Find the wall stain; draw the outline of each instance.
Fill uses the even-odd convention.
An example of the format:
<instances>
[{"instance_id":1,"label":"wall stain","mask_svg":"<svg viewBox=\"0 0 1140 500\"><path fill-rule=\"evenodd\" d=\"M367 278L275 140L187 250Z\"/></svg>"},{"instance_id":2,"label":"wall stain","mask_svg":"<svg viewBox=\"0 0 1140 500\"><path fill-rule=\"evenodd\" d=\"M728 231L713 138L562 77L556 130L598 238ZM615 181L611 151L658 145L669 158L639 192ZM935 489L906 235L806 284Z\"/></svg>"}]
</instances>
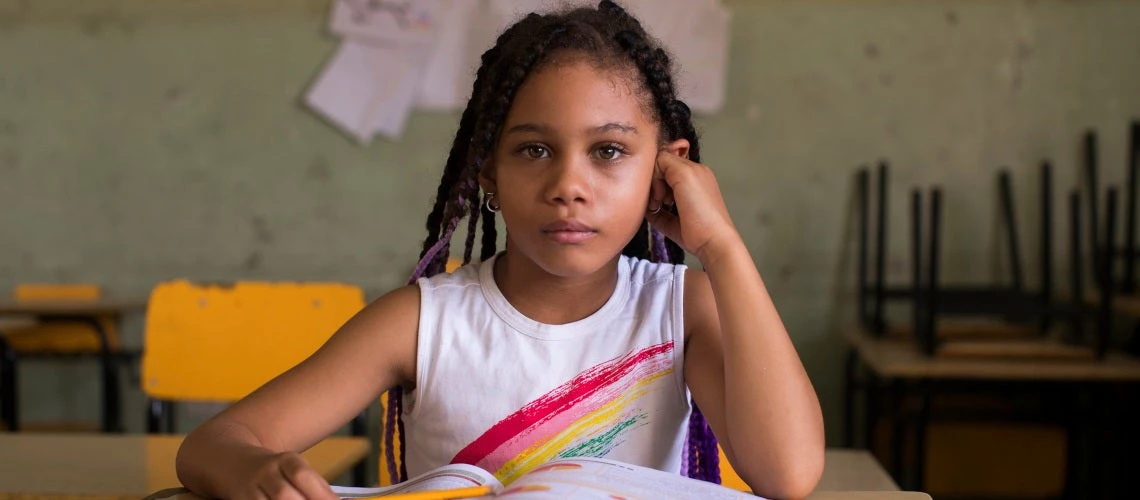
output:
<instances>
[{"instance_id":1,"label":"wall stain","mask_svg":"<svg viewBox=\"0 0 1140 500\"><path fill-rule=\"evenodd\" d=\"M0 120L0 137L4 136L11 137L18 137L20 134L20 130L19 126L16 122L9 120Z\"/></svg>"},{"instance_id":2,"label":"wall stain","mask_svg":"<svg viewBox=\"0 0 1140 500\"><path fill-rule=\"evenodd\" d=\"M879 77L880 83L885 87L891 87L893 84L893 76L889 74L884 74Z\"/></svg>"},{"instance_id":3,"label":"wall stain","mask_svg":"<svg viewBox=\"0 0 1140 500\"><path fill-rule=\"evenodd\" d=\"M251 224L256 242L264 244L272 243L274 241L275 237L274 233L269 229L266 219L262 216L258 215L253 217L251 220Z\"/></svg>"},{"instance_id":4,"label":"wall stain","mask_svg":"<svg viewBox=\"0 0 1140 500\"><path fill-rule=\"evenodd\" d=\"M244 262L244 268L251 271L260 268L263 258L262 254L258 251L254 251L248 255Z\"/></svg>"},{"instance_id":5,"label":"wall stain","mask_svg":"<svg viewBox=\"0 0 1140 500\"><path fill-rule=\"evenodd\" d=\"M215 116L199 126L199 137L206 137L219 138L225 136L226 128L226 121L220 117Z\"/></svg>"},{"instance_id":6,"label":"wall stain","mask_svg":"<svg viewBox=\"0 0 1140 500\"><path fill-rule=\"evenodd\" d=\"M874 43L870 43L865 46L864 53L868 59L876 59L880 56L880 51L878 47Z\"/></svg>"},{"instance_id":7,"label":"wall stain","mask_svg":"<svg viewBox=\"0 0 1140 500\"><path fill-rule=\"evenodd\" d=\"M135 23L128 19L123 18L119 15L113 12L102 12L88 15L81 17L78 21L81 31L86 35L93 38L100 37L110 29L116 29L121 33L129 36L134 34L135 30Z\"/></svg>"},{"instance_id":8,"label":"wall stain","mask_svg":"<svg viewBox=\"0 0 1140 500\"><path fill-rule=\"evenodd\" d=\"M323 156L317 155L310 163L306 171L306 176L308 179L322 182L326 182L330 180L332 176L332 172L328 160Z\"/></svg>"},{"instance_id":9,"label":"wall stain","mask_svg":"<svg viewBox=\"0 0 1140 500\"><path fill-rule=\"evenodd\" d=\"M1023 80L1025 63L1031 59L1034 53L1034 49L1031 42L1020 36L1015 42L1014 55L1012 63L1012 71L1011 80L1012 88L1016 90L1020 88Z\"/></svg>"},{"instance_id":10,"label":"wall stain","mask_svg":"<svg viewBox=\"0 0 1140 500\"><path fill-rule=\"evenodd\" d=\"M21 157L18 151L14 149L7 149L0 152L0 168L6 171L17 171L21 165Z\"/></svg>"},{"instance_id":11,"label":"wall stain","mask_svg":"<svg viewBox=\"0 0 1140 500\"><path fill-rule=\"evenodd\" d=\"M174 156L182 156L187 154L192 151L191 145L186 139L168 132L163 132L159 138L159 143Z\"/></svg>"},{"instance_id":12,"label":"wall stain","mask_svg":"<svg viewBox=\"0 0 1140 500\"><path fill-rule=\"evenodd\" d=\"M794 274L793 268L789 265L785 265L781 266L778 273L779 280L785 283L790 282Z\"/></svg>"},{"instance_id":13,"label":"wall stain","mask_svg":"<svg viewBox=\"0 0 1140 500\"><path fill-rule=\"evenodd\" d=\"M98 37L102 35L106 27L107 19L100 15L89 15L83 17L78 21L81 29L84 34L90 37Z\"/></svg>"},{"instance_id":14,"label":"wall stain","mask_svg":"<svg viewBox=\"0 0 1140 500\"><path fill-rule=\"evenodd\" d=\"M951 10L945 13L945 20L949 26L955 26L959 25L959 18L956 12Z\"/></svg>"}]
</instances>

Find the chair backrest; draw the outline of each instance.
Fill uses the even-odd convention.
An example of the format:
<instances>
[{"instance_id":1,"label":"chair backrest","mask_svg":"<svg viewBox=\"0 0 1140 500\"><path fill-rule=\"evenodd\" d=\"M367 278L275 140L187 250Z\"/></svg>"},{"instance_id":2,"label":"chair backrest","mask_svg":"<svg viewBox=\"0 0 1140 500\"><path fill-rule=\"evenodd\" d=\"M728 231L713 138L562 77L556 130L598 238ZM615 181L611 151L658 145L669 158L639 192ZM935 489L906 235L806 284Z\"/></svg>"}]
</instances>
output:
<instances>
[{"instance_id":1,"label":"chair backrest","mask_svg":"<svg viewBox=\"0 0 1140 500\"><path fill-rule=\"evenodd\" d=\"M463 260L452 257L447 260L445 268L445 273L451 273L458 269L458 268L462 266Z\"/></svg>"},{"instance_id":2,"label":"chair backrest","mask_svg":"<svg viewBox=\"0 0 1140 500\"><path fill-rule=\"evenodd\" d=\"M36 283L17 284L13 291L13 298L18 302L29 302L53 300L58 301L97 301L101 296L101 288L95 284L78 283L58 284Z\"/></svg>"},{"instance_id":3,"label":"chair backrest","mask_svg":"<svg viewBox=\"0 0 1140 500\"><path fill-rule=\"evenodd\" d=\"M169 281L155 286L148 303L142 367L142 389L151 398L169 401L236 401L305 359L314 352L340 327L364 306L364 294L357 286L335 283L239 282L231 286L200 285L185 281Z\"/></svg>"}]
</instances>

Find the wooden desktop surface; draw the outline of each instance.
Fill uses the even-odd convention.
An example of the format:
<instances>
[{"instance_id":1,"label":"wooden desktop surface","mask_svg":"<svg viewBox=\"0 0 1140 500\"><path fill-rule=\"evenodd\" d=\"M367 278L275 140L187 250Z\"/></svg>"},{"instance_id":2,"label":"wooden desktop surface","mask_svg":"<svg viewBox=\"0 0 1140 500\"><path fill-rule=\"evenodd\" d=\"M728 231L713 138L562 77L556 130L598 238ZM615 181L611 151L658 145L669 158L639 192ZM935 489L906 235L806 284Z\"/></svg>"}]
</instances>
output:
<instances>
[{"instance_id":1,"label":"wooden desktop surface","mask_svg":"<svg viewBox=\"0 0 1140 500\"><path fill-rule=\"evenodd\" d=\"M175 471L175 457L184 435L132 435L0 433L0 494L0 498L101 498L132 497L137 499L163 489L181 486ZM303 456L316 471L330 481L337 479L368 454L370 447L366 438L346 437L332 437L307 450Z\"/></svg>"},{"instance_id":2,"label":"wooden desktop surface","mask_svg":"<svg viewBox=\"0 0 1140 500\"><path fill-rule=\"evenodd\" d=\"M974 359L926 357L917 350L912 340L902 339L876 338L860 328L851 328L844 332L845 340L856 349L862 362L877 374L884 377L917 378L1065 381L1140 381L1140 359L1118 351L1109 351L1104 360L1024 359Z\"/></svg>"}]
</instances>

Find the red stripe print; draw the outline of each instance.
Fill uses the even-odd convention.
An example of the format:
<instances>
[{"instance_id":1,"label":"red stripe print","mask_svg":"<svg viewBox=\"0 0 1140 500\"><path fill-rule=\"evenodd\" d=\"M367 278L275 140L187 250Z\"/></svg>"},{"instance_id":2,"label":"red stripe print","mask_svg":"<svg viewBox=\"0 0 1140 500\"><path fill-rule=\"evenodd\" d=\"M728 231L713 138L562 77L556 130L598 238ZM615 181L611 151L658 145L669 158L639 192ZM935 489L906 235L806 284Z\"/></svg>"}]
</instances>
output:
<instances>
[{"instance_id":1,"label":"red stripe print","mask_svg":"<svg viewBox=\"0 0 1140 500\"><path fill-rule=\"evenodd\" d=\"M648 347L642 350L595 366L581 373L574 378L528 404L496 424L462 450L453 458L452 463L476 464L501 445L519 433L552 418L571 408L597 391L619 381L637 365L646 360L672 351L674 343L671 341Z\"/></svg>"}]
</instances>

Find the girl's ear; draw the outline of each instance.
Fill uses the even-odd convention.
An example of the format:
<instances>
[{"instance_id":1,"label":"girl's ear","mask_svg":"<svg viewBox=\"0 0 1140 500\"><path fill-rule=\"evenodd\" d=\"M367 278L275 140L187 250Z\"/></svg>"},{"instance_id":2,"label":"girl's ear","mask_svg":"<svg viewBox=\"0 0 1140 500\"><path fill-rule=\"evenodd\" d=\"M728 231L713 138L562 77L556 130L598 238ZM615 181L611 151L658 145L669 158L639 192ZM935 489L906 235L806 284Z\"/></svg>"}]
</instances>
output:
<instances>
[{"instance_id":1,"label":"girl's ear","mask_svg":"<svg viewBox=\"0 0 1140 500\"><path fill-rule=\"evenodd\" d=\"M681 138L666 144L664 149L669 152L678 156L688 159L688 155L690 144L687 139Z\"/></svg>"},{"instance_id":2,"label":"girl's ear","mask_svg":"<svg viewBox=\"0 0 1140 500\"><path fill-rule=\"evenodd\" d=\"M497 193L497 187L495 165L493 156L486 159L478 175L478 181L484 193Z\"/></svg>"}]
</instances>

